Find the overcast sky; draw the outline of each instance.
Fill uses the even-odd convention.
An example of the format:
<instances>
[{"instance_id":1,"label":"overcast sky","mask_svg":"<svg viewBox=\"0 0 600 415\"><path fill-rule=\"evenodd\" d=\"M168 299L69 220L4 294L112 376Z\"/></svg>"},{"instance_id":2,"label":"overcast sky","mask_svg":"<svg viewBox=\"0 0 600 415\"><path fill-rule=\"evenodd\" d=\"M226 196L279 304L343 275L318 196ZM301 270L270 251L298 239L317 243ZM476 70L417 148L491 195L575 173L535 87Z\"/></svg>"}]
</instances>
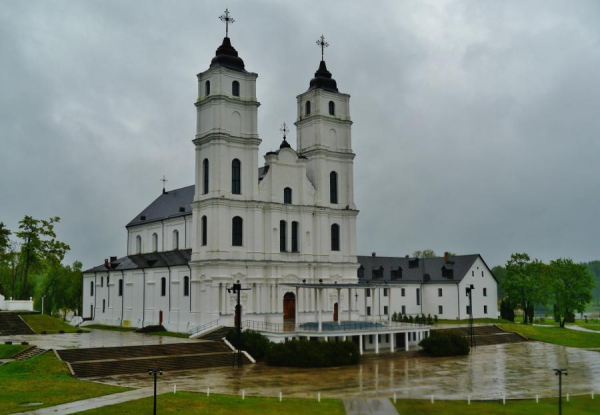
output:
<instances>
[{"instance_id":1,"label":"overcast sky","mask_svg":"<svg viewBox=\"0 0 600 415\"><path fill-rule=\"evenodd\" d=\"M260 165L264 154L280 144L279 125L296 121L296 95L305 91L321 59L316 40L323 33L330 44L324 57L341 91L350 94L353 136L359 253L398 256L429 247L438 252L481 253L490 266L503 264L512 252L524 252L544 260L566 256L582 262L600 258L600 1L389 1L385 2L317 1L61 1L3 0L0 9L0 220L14 230L24 214L42 218L59 215L58 237L72 247L66 261L83 260L85 268L100 264L105 257L126 254L126 224L161 193L161 175L167 175L169 189L194 184L196 73L206 70L225 33L218 17L227 6L236 20L229 33L248 70L258 73ZM295 130L289 140L295 147Z\"/></svg>"}]
</instances>

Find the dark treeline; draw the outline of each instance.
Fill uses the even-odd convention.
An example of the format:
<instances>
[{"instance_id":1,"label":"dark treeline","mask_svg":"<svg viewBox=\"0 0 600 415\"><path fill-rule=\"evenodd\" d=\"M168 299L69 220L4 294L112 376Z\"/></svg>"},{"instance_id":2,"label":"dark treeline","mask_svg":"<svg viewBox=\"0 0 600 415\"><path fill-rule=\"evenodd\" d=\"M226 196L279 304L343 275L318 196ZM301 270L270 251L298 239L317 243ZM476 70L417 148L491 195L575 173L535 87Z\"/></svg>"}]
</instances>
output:
<instances>
[{"instance_id":1,"label":"dark treeline","mask_svg":"<svg viewBox=\"0 0 600 415\"><path fill-rule=\"evenodd\" d=\"M33 297L36 309L40 310L42 296L44 296L44 311L48 313L56 313L61 312L65 314L70 311L80 314L82 297L82 264L77 261L71 265L66 265L62 263L66 254L70 249L68 245L58 240L53 226L61 220L57 217L53 217L47 220L36 219L30 216L25 216L19 223L18 229L14 231L7 229L4 223L0 222L0 293L7 298L26 300Z\"/></svg>"}]
</instances>

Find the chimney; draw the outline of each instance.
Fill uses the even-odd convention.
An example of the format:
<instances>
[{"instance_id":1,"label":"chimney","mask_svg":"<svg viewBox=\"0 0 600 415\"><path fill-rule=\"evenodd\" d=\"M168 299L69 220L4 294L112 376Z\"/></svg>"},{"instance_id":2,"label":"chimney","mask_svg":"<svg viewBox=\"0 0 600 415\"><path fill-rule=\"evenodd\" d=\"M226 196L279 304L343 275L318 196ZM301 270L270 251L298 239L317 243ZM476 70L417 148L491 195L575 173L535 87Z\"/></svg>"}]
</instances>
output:
<instances>
[{"instance_id":1,"label":"chimney","mask_svg":"<svg viewBox=\"0 0 600 415\"><path fill-rule=\"evenodd\" d=\"M376 257L376 252L372 252L372 257Z\"/></svg>"},{"instance_id":2,"label":"chimney","mask_svg":"<svg viewBox=\"0 0 600 415\"><path fill-rule=\"evenodd\" d=\"M106 259L104 261L104 267L108 269L109 267L109 261L110 260Z\"/></svg>"},{"instance_id":3,"label":"chimney","mask_svg":"<svg viewBox=\"0 0 600 415\"><path fill-rule=\"evenodd\" d=\"M117 256L112 256L111 255L110 260L111 263L116 261L117 260Z\"/></svg>"},{"instance_id":4,"label":"chimney","mask_svg":"<svg viewBox=\"0 0 600 415\"><path fill-rule=\"evenodd\" d=\"M444 255L444 262L447 263L449 262L449 252L445 252Z\"/></svg>"}]
</instances>

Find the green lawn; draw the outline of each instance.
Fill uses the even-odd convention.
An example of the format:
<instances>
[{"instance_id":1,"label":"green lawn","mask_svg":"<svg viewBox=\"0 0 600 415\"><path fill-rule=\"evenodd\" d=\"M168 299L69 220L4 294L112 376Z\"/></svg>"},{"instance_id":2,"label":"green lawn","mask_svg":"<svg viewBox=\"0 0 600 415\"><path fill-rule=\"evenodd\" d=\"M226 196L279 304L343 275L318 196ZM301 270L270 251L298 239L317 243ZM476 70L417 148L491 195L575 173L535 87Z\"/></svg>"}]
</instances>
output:
<instances>
[{"instance_id":1,"label":"green lawn","mask_svg":"<svg viewBox=\"0 0 600 415\"><path fill-rule=\"evenodd\" d=\"M0 414L7 414L45 407L125 391L129 389L78 380L70 375L65 364L56 358L52 352L47 352L34 358L23 361L16 361L0 366ZM31 406L23 406L28 403L41 403L41 405Z\"/></svg>"},{"instance_id":2,"label":"green lawn","mask_svg":"<svg viewBox=\"0 0 600 415\"><path fill-rule=\"evenodd\" d=\"M510 323L508 320L489 318L476 318L472 320L476 324L497 324ZM449 324L466 325L470 324L468 319L464 320L448 319L440 319L437 324Z\"/></svg>"},{"instance_id":3,"label":"green lawn","mask_svg":"<svg viewBox=\"0 0 600 415\"><path fill-rule=\"evenodd\" d=\"M92 324L94 325L89 325L83 326L87 329L91 329L106 330L111 331L128 332L135 331L135 328L129 327L114 326L98 324Z\"/></svg>"},{"instance_id":4,"label":"green lawn","mask_svg":"<svg viewBox=\"0 0 600 415\"><path fill-rule=\"evenodd\" d=\"M29 345L18 345L14 344L12 345L1 344L0 347L0 359L7 359L11 358L18 353L30 347Z\"/></svg>"},{"instance_id":5,"label":"green lawn","mask_svg":"<svg viewBox=\"0 0 600 415\"><path fill-rule=\"evenodd\" d=\"M511 323L509 324L501 324L500 327L506 331L518 333L529 339L561 345L569 347L586 348L600 348L600 334L572 330L564 328L554 327L543 327Z\"/></svg>"},{"instance_id":6,"label":"green lawn","mask_svg":"<svg viewBox=\"0 0 600 415\"><path fill-rule=\"evenodd\" d=\"M515 414L542 415L558 413L558 398L548 398L536 403L535 399L529 400L507 400L504 406L501 401L473 401L468 406L466 400L456 401L436 401L432 405L429 400L398 400L395 406L399 413L403 415L418 414L426 415L430 414L441 415L509 415ZM593 401L589 395L583 396L571 397L570 402L565 402L567 398L563 397L563 414L592 415L600 414L600 396Z\"/></svg>"},{"instance_id":7,"label":"green lawn","mask_svg":"<svg viewBox=\"0 0 600 415\"><path fill-rule=\"evenodd\" d=\"M263 415L276 414L283 414L306 415L313 414L344 415L345 411L341 400L327 399L322 399L319 404L316 399L284 398L281 403L277 398L265 398L247 397L242 401L241 396L219 395L211 395L207 398L205 394L186 392L178 392L177 394L169 393L159 395L157 399L157 412L163 414L198 414L225 415L229 414L242 415L259 414ZM123 415L131 414L135 415L152 413L153 397L142 399L82 412L80 414L104 414L111 413Z\"/></svg>"},{"instance_id":8,"label":"green lawn","mask_svg":"<svg viewBox=\"0 0 600 415\"><path fill-rule=\"evenodd\" d=\"M49 333L57 333L62 330L66 333L72 333L77 332L78 328L70 325L61 318L58 318L47 315L35 314L27 314L25 315L21 315L22 319L27 323L36 334L41 334L43 330Z\"/></svg>"}]
</instances>

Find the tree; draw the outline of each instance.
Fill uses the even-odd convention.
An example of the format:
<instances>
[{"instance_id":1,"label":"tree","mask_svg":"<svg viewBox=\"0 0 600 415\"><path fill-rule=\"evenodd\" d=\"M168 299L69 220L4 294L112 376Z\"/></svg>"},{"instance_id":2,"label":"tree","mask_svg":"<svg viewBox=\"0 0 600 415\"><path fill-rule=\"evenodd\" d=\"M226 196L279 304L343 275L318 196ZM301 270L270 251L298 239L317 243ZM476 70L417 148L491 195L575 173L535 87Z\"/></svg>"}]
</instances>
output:
<instances>
[{"instance_id":1,"label":"tree","mask_svg":"<svg viewBox=\"0 0 600 415\"><path fill-rule=\"evenodd\" d=\"M0 221L0 259L4 256L10 245L10 240L11 230L7 229L4 223Z\"/></svg>"},{"instance_id":2,"label":"tree","mask_svg":"<svg viewBox=\"0 0 600 415\"><path fill-rule=\"evenodd\" d=\"M63 260L66 253L71 248L64 243L57 240L54 230L54 224L60 222L60 217L52 217L48 220L39 220L29 216L25 216L19 223L19 230L15 235L23 240L20 258L23 263L22 276L21 297L26 299L29 295L29 283L28 278L31 267L38 267L44 262L51 264L59 263Z\"/></svg>"},{"instance_id":3,"label":"tree","mask_svg":"<svg viewBox=\"0 0 600 415\"><path fill-rule=\"evenodd\" d=\"M541 261L537 260L532 261L527 253L516 253L511 255L511 259L506 264L506 276L502 284L504 292L513 307L519 307L523 312L523 324L533 323L533 306L537 303L545 303L547 296L547 286L544 282L544 276L545 266Z\"/></svg>"},{"instance_id":4,"label":"tree","mask_svg":"<svg viewBox=\"0 0 600 415\"><path fill-rule=\"evenodd\" d=\"M419 250L414 252L412 256L416 258L432 258L436 257L436 253L431 249L426 249L424 250Z\"/></svg>"},{"instance_id":5,"label":"tree","mask_svg":"<svg viewBox=\"0 0 600 415\"><path fill-rule=\"evenodd\" d=\"M575 312L584 312L587 304L591 301L594 284L593 278L587 270L585 264L576 264L570 259L561 259L551 261L548 268L548 276L549 282L548 286L551 297L555 305L554 309L556 318L559 320L560 326L564 328L565 322Z\"/></svg>"}]
</instances>

